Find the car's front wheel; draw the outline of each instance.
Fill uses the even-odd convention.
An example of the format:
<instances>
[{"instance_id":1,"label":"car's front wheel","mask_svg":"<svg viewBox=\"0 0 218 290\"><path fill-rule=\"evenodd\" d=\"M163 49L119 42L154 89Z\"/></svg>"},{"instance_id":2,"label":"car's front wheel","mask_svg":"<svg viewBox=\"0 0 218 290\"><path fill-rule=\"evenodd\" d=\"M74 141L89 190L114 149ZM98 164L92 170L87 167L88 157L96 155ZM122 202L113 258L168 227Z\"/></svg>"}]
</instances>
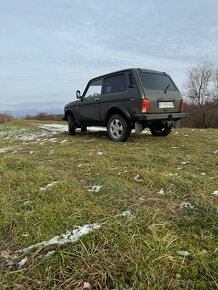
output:
<instances>
[{"instance_id":1,"label":"car's front wheel","mask_svg":"<svg viewBox=\"0 0 218 290\"><path fill-rule=\"evenodd\" d=\"M119 142L123 142L127 140L130 134L131 130L130 126L126 119L122 116L118 114L116 114L111 116L107 124L107 129L109 137L111 140Z\"/></svg>"},{"instance_id":2,"label":"car's front wheel","mask_svg":"<svg viewBox=\"0 0 218 290\"><path fill-rule=\"evenodd\" d=\"M166 136L170 134L172 127L168 127L164 126L161 124L156 124L152 126L151 125L150 130L152 135L155 136Z\"/></svg>"},{"instance_id":3,"label":"car's front wheel","mask_svg":"<svg viewBox=\"0 0 218 290\"><path fill-rule=\"evenodd\" d=\"M70 135L75 135L76 128L73 116L70 114L68 117L68 131Z\"/></svg>"}]
</instances>

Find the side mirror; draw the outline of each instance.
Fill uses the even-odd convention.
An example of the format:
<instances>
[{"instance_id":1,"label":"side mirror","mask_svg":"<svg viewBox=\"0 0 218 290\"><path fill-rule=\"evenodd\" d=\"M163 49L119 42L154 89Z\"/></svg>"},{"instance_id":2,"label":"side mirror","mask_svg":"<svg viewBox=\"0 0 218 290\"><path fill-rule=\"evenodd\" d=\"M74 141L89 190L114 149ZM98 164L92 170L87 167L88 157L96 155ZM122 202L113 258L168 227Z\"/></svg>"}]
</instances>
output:
<instances>
[{"instance_id":1,"label":"side mirror","mask_svg":"<svg viewBox=\"0 0 218 290\"><path fill-rule=\"evenodd\" d=\"M77 99L81 99L81 97L80 90L78 90L77 89L76 94Z\"/></svg>"}]
</instances>

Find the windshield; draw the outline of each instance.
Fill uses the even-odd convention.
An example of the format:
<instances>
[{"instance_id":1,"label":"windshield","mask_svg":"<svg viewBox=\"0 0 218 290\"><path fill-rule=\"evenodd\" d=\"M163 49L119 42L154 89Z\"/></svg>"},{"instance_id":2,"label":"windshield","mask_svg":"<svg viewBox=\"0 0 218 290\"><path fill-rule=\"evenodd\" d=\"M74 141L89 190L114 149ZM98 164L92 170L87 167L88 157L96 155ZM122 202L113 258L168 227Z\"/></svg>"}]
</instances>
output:
<instances>
[{"instance_id":1,"label":"windshield","mask_svg":"<svg viewBox=\"0 0 218 290\"><path fill-rule=\"evenodd\" d=\"M154 73L141 72L140 75L143 85L145 89L156 90L172 91L176 91L177 89L169 77L166 75Z\"/></svg>"}]
</instances>

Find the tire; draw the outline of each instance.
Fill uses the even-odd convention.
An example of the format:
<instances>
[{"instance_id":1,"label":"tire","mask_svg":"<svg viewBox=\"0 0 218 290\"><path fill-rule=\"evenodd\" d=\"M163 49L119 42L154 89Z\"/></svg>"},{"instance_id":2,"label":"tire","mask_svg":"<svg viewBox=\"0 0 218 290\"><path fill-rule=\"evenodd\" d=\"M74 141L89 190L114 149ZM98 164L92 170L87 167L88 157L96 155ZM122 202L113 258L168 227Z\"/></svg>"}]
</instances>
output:
<instances>
[{"instance_id":1,"label":"tire","mask_svg":"<svg viewBox=\"0 0 218 290\"><path fill-rule=\"evenodd\" d=\"M150 127L150 131L153 136L166 136L170 134L172 127L164 127L164 126L160 124L155 124L157 125L152 125L154 126Z\"/></svg>"},{"instance_id":2,"label":"tire","mask_svg":"<svg viewBox=\"0 0 218 290\"><path fill-rule=\"evenodd\" d=\"M109 138L114 141L119 142L123 142L127 140L131 132L131 129L129 124L126 119L122 116L118 114L116 114L111 116L107 124L107 130Z\"/></svg>"},{"instance_id":3,"label":"tire","mask_svg":"<svg viewBox=\"0 0 218 290\"><path fill-rule=\"evenodd\" d=\"M69 135L75 135L76 128L73 116L70 114L68 117L68 129Z\"/></svg>"},{"instance_id":4,"label":"tire","mask_svg":"<svg viewBox=\"0 0 218 290\"><path fill-rule=\"evenodd\" d=\"M82 126L81 128L81 132L87 132L87 127L86 126Z\"/></svg>"}]
</instances>

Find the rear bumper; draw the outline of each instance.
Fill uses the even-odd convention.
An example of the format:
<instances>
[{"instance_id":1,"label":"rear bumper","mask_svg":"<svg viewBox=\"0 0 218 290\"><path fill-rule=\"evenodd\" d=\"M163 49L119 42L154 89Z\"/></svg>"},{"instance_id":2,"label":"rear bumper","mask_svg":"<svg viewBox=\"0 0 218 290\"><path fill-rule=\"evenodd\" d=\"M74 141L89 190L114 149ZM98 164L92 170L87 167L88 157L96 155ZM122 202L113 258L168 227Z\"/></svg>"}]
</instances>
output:
<instances>
[{"instance_id":1,"label":"rear bumper","mask_svg":"<svg viewBox=\"0 0 218 290\"><path fill-rule=\"evenodd\" d=\"M136 121L150 121L167 120L171 120L175 121L179 120L183 118L187 118L188 114L189 113L185 113L181 112L183 113L170 113L152 114L139 114L134 117L136 117Z\"/></svg>"}]
</instances>

